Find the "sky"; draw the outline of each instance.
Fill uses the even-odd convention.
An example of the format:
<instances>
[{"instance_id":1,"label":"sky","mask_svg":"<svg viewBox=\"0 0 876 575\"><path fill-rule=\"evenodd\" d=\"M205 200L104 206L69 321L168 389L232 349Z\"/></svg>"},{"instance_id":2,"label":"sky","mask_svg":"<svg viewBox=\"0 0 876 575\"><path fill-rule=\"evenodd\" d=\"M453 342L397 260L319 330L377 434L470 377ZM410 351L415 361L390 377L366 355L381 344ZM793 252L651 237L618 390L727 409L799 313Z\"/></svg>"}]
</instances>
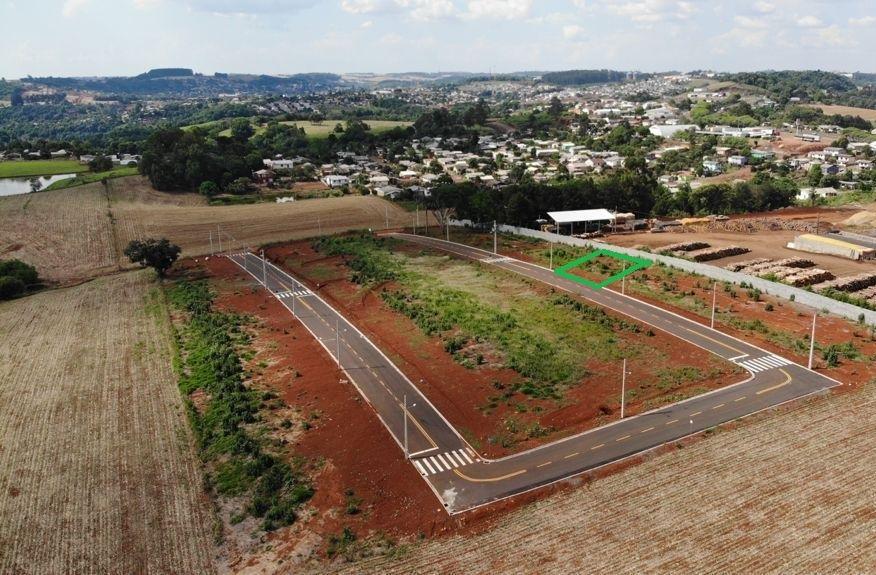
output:
<instances>
[{"instance_id":1,"label":"sky","mask_svg":"<svg viewBox=\"0 0 876 575\"><path fill-rule=\"evenodd\" d=\"M186 67L202 73L225 72L284 74L307 72L500 72L603 68L646 71L805 69L876 72L876 6L872 0L0 0L0 77L134 75L156 67Z\"/></svg>"}]
</instances>

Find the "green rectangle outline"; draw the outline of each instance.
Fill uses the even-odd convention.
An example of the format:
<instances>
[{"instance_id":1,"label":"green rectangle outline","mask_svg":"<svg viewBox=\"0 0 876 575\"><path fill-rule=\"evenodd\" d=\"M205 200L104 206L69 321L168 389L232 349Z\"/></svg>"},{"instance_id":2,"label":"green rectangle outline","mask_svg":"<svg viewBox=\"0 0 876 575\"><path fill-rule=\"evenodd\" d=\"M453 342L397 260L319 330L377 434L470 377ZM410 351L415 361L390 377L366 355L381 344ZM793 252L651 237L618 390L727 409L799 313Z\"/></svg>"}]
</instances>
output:
<instances>
[{"instance_id":1,"label":"green rectangle outline","mask_svg":"<svg viewBox=\"0 0 876 575\"><path fill-rule=\"evenodd\" d=\"M598 249L584 256L557 268L554 273L559 276L576 282L594 289L600 289L612 284L633 273L651 266L653 262L650 260L612 251L607 249ZM632 263L633 265L598 283L592 281L570 273L570 270L601 256L607 256Z\"/></svg>"}]
</instances>

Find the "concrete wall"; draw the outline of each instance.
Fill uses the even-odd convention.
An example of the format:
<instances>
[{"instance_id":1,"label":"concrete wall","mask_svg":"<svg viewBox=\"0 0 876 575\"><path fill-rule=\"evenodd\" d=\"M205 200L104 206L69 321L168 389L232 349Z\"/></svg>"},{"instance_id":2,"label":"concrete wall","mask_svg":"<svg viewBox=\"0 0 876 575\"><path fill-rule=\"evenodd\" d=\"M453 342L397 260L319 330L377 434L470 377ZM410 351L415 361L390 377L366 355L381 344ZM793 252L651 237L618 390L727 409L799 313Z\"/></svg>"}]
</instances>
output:
<instances>
[{"instance_id":1,"label":"concrete wall","mask_svg":"<svg viewBox=\"0 0 876 575\"><path fill-rule=\"evenodd\" d=\"M855 321L863 314L867 324L876 326L876 311L868 310L815 293L791 286L774 282L754 276L727 270L703 263L699 263L663 255L612 245L602 242L571 237L519 227L500 225L498 231L537 239L545 241L561 243L572 246L610 249L614 251L663 263L668 266L688 272L699 274L714 279L738 284L744 282L759 289L762 293L788 299L793 295L796 303L801 304ZM471 221L454 221L451 225L460 226L471 226Z\"/></svg>"}]
</instances>

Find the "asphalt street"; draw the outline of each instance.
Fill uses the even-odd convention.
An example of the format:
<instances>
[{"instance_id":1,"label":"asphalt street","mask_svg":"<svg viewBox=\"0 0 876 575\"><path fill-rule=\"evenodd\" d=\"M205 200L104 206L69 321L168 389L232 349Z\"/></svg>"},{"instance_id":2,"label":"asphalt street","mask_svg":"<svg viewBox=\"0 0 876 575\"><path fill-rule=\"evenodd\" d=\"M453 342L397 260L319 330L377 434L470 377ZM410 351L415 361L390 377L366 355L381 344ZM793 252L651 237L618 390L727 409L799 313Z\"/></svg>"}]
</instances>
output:
<instances>
[{"instance_id":1,"label":"asphalt street","mask_svg":"<svg viewBox=\"0 0 876 575\"><path fill-rule=\"evenodd\" d=\"M268 288L320 342L336 363L340 357L339 381L355 385L403 450L406 436L411 463L450 513L459 513L562 480L654 448L729 421L834 387L840 383L767 351L669 311L605 288L596 290L554 274L550 269L465 245L409 234L390 234L394 237L443 251L454 256L491 265L537 280L659 329L743 367L751 374L748 379L712 392L501 459L489 460L480 456L404 374L368 338L304 284L276 266L248 253L229 254L230 258ZM405 397L408 416L405 426Z\"/></svg>"}]
</instances>

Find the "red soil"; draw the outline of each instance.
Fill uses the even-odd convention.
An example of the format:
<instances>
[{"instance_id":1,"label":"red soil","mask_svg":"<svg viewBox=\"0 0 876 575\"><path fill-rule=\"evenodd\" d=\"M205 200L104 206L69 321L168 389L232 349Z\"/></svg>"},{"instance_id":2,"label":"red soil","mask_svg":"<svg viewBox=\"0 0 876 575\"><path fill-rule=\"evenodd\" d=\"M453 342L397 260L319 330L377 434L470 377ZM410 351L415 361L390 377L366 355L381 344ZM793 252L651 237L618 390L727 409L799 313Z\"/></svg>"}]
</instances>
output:
<instances>
[{"instance_id":1,"label":"red soil","mask_svg":"<svg viewBox=\"0 0 876 575\"><path fill-rule=\"evenodd\" d=\"M301 420L312 425L309 430L289 432L288 455L306 458L316 491L308 505L314 512L312 516L291 528L270 536L275 551L281 555L315 532L321 539L350 526L361 540L370 534L383 533L392 538L420 534L432 536L446 532L455 525L392 440L389 434L352 385L340 383L336 365L319 344L276 298L255 287L250 277L227 258L211 258L200 262L212 278L211 283L217 293L216 308L246 314L259 320L252 328L252 346L258 352L246 367L255 373L251 385L256 388L275 392L290 409L281 409L276 417L294 419L294 429L301 430ZM360 511L352 516L346 513L348 490L361 500ZM268 413L265 418L270 422L273 414Z\"/></svg>"},{"instance_id":2,"label":"red soil","mask_svg":"<svg viewBox=\"0 0 876 575\"><path fill-rule=\"evenodd\" d=\"M531 399L519 393L502 397L520 377L515 371L489 365L470 370L455 362L438 337L428 337L408 318L386 307L376 292L394 287L386 284L368 292L347 280L348 270L340 257L328 258L314 251L306 241L269 248L268 257L303 280L350 319L384 350L412 381L420 383L420 388L457 429L486 457L498 457L525 450L617 419L620 400L620 362L615 366L591 359L584 365L590 373L581 384L566 391L562 402ZM627 390L638 390L635 399L628 399L626 414L633 414L657 407L654 403L663 393L654 386L654 360L667 367L680 364L698 368L705 375L702 379L685 383L672 393L702 392L744 379L743 371L728 364L721 364L704 351L657 330L650 336L645 335L649 328L642 325L642 334L615 332L619 347L634 342L647 344L647 356L631 367ZM535 282L529 289L549 297L553 290ZM525 431L537 423L548 432L531 436ZM399 249L420 252L420 247L404 246ZM501 438L512 440L505 447ZM525 406L526 412L519 411L518 406Z\"/></svg>"}]
</instances>

